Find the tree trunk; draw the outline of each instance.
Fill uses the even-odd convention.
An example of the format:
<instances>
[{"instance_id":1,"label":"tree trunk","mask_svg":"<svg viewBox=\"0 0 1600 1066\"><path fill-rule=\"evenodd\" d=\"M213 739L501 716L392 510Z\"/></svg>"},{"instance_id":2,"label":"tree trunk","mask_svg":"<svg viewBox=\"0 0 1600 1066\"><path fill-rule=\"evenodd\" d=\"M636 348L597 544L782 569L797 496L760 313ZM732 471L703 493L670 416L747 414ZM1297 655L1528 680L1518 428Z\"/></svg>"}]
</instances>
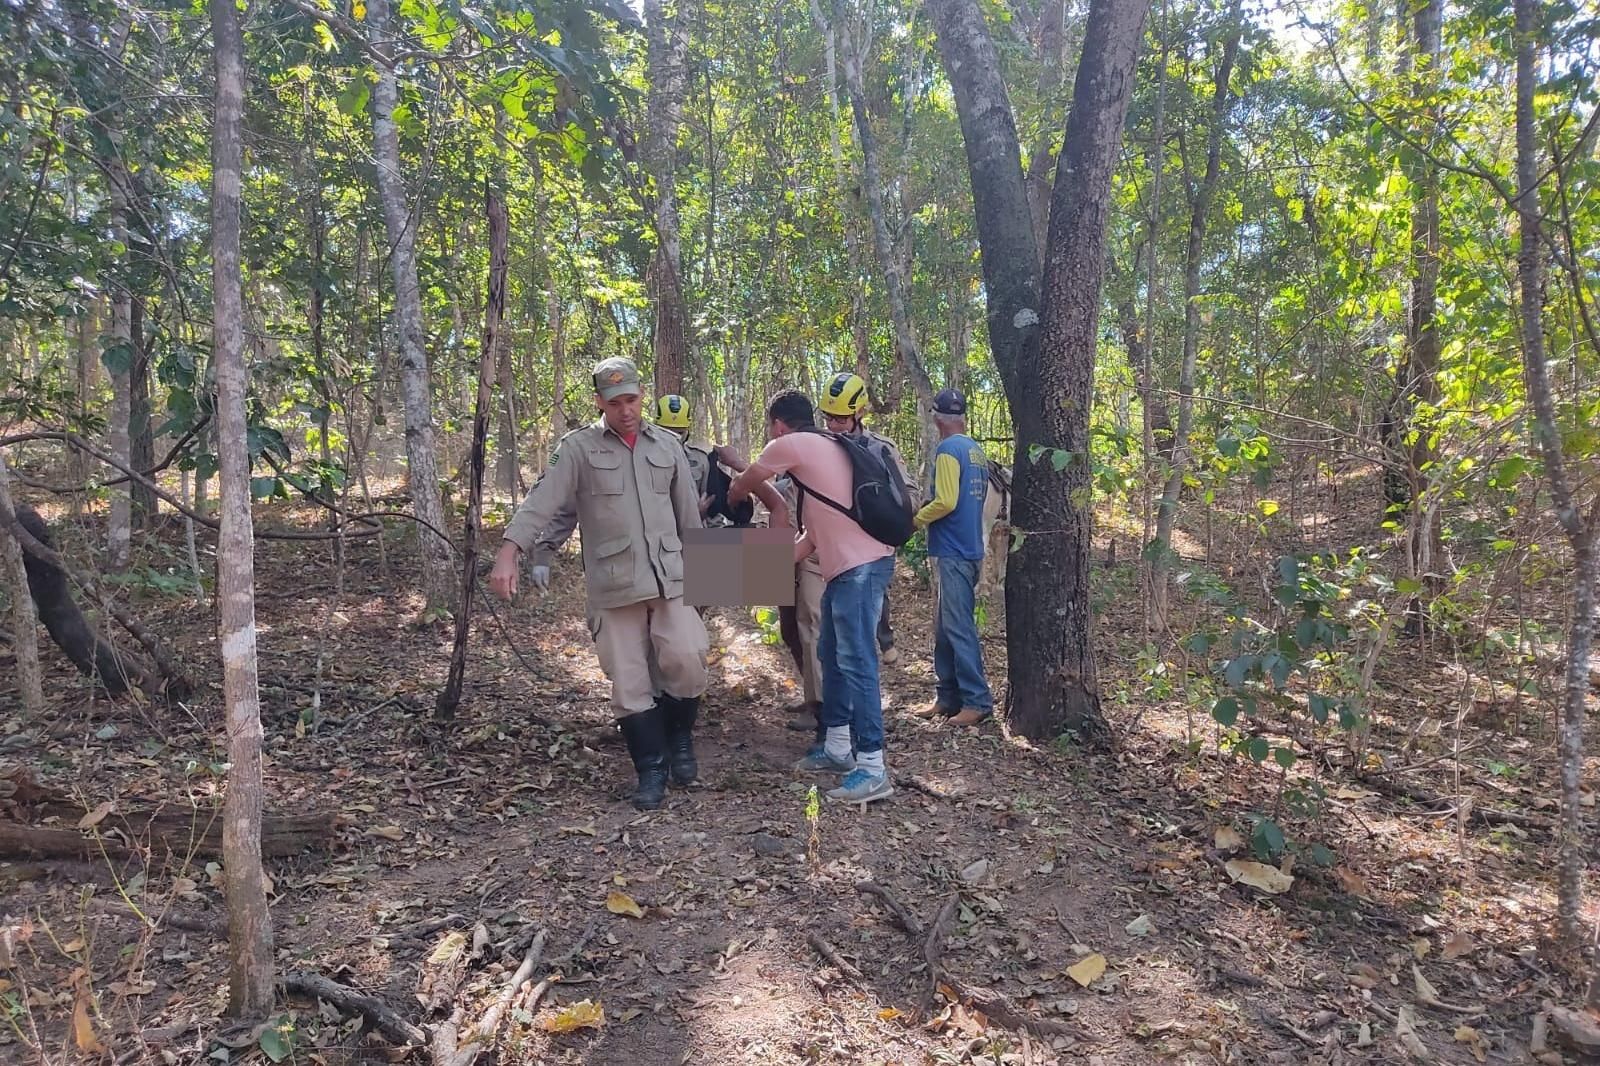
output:
<instances>
[{"instance_id":1,"label":"tree trunk","mask_svg":"<svg viewBox=\"0 0 1600 1066\"><path fill-rule=\"evenodd\" d=\"M150 377L150 350L145 341L144 318L145 302L142 298L134 301L131 308L130 333L132 352L129 379L129 466L142 472L151 470L156 462L152 419ZM134 480L129 486L132 524L141 529L151 529L159 509L157 499L151 487Z\"/></svg>"},{"instance_id":2,"label":"tree trunk","mask_svg":"<svg viewBox=\"0 0 1600 1066\"><path fill-rule=\"evenodd\" d=\"M131 316L132 298L124 277L118 277L112 282L110 346L105 355L112 393L112 407L108 422L108 450L113 458L125 465L130 465L131 372L133 360ZM111 488L108 540L109 566L113 571L125 570L130 564L132 516L131 494L134 482L127 479ZM110 227L112 240L127 244L126 199L122 193L113 191ZM115 190L118 178L111 178Z\"/></svg>"},{"instance_id":3,"label":"tree trunk","mask_svg":"<svg viewBox=\"0 0 1600 1066\"><path fill-rule=\"evenodd\" d=\"M1154 392L1154 358L1157 347L1157 309L1160 296L1160 241L1163 181L1165 166L1165 120L1168 53L1168 2L1162 0L1156 99L1148 164L1152 173L1150 215L1145 239L1147 256L1144 321L1135 365L1141 409L1141 449L1142 487L1139 493L1142 515L1142 543L1150 544L1154 531L1154 519L1149 488L1156 483L1157 427L1169 429L1167 438L1170 445L1170 419L1164 399L1158 399ZM1142 552L1140 562L1142 611L1147 634L1155 629L1153 584L1155 575L1150 555ZM1130 343L1130 361L1134 361L1134 352Z\"/></svg>"},{"instance_id":4,"label":"tree trunk","mask_svg":"<svg viewBox=\"0 0 1600 1066\"><path fill-rule=\"evenodd\" d=\"M689 359L687 311L682 286L680 230L675 186L676 150L686 85L686 38L672 0L645 0L643 12L646 23L649 86L645 164L655 186L654 218L657 240L648 271L648 287L655 314L652 336L656 395L685 392L685 368Z\"/></svg>"},{"instance_id":5,"label":"tree trunk","mask_svg":"<svg viewBox=\"0 0 1600 1066\"><path fill-rule=\"evenodd\" d=\"M229 1014L256 1021L269 1015L273 1001L273 940L261 854L262 815L264 800L254 606L253 537L246 413L247 374L244 361L242 269L240 239L244 75L242 34L234 0L213 0L211 8L216 84L213 148L213 207L212 212L214 357L217 369L217 435L220 463L221 525L218 547L219 646L222 652L226 728L229 760L223 834L231 966Z\"/></svg>"},{"instance_id":6,"label":"tree trunk","mask_svg":"<svg viewBox=\"0 0 1600 1066\"><path fill-rule=\"evenodd\" d=\"M1017 436L1011 521L1021 540L1006 588L1010 720L1019 733L1042 740L1069 730L1099 740L1109 736L1098 696L1089 583L1091 537L1088 432L1111 179L1129 101L1147 0L1092 0L1054 189L1044 270L1042 324L1038 257L1015 122L992 41L974 0L930 0L928 5L955 97L969 164L986 291L991 348L1005 383ZM1031 459L1035 445L1079 457L1061 466Z\"/></svg>"},{"instance_id":7,"label":"tree trunk","mask_svg":"<svg viewBox=\"0 0 1600 1066\"><path fill-rule=\"evenodd\" d=\"M367 5L377 77L371 99L377 181L390 251L389 257L395 292L395 321L399 359L399 385L403 405L409 478L423 568L424 589L430 609L444 609L453 601L455 584L448 543L443 538L445 523L439 482L421 296L415 257L416 225L408 207L394 110L398 102L398 85L392 57L396 33L389 0L371 0Z\"/></svg>"},{"instance_id":8,"label":"tree trunk","mask_svg":"<svg viewBox=\"0 0 1600 1066\"><path fill-rule=\"evenodd\" d=\"M490 251L489 273L484 318L484 330L479 363L470 456L468 503L463 539L460 605L455 620L455 634L447 684L436 700L435 713L441 719L452 718L460 702L464 678L473 594L477 577L477 546L481 523L487 435L493 400L492 388L495 368L502 360L504 345L503 324L508 272L508 221L505 201L492 182L486 190L485 204Z\"/></svg>"},{"instance_id":9,"label":"tree trunk","mask_svg":"<svg viewBox=\"0 0 1600 1066\"><path fill-rule=\"evenodd\" d=\"M1441 346L1437 330L1437 293L1440 271L1439 202L1440 169L1418 153L1405 148L1401 155L1414 200L1410 224L1411 285L1406 355L1396 381L1393 445L1401 449L1405 470L1403 502L1407 505L1407 575L1420 583L1425 591L1409 605L1409 628L1421 628L1428 602L1443 589L1443 578L1433 572L1442 555L1442 518L1435 491L1429 491L1438 454L1431 421L1440 399L1438 376ZM1425 0L1413 12L1410 70L1413 91L1418 99L1429 100L1437 87L1441 55L1442 0ZM1428 103L1416 134L1418 141L1429 146L1441 135L1437 105Z\"/></svg>"},{"instance_id":10,"label":"tree trunk","mask_svg":"<svg viewBox=\"0 0 1600 1066\"><path fill-rule=\"evenodd\" d=\"M117 88L91 82L91 96L100 104L89 118L97 143L97 161L107 185L109 239L122 249L109 276L109 330L99 356L106 368L112 393L112 407L108 418L107 445L111 456L126 465L130 457L129 424L131 406L132 330L131 256L128 251L131 178L122 151L122 110L116 96ZM108 564L115 571L128 567L131 551L131 496L133 480L124 480L111 489L108 528ZM91 77L111 82L115 75L98 65L102 57L117 68L133 27L132 9L119 12L104 49L93 49L95 67ZM101 36L85 6L74 5L71 12L76 37L85 42L98 43Z\"/></svg>"},{"instance_id":11,"label":"tree trunk","mask_svg":"<svg viewBox=\"0 0 1600 1066\"><path fill-rule=\"evenodd\" d=\"M1192 428L1200 326L1200 278L1210 211L1221 175L1221 150L1233 97L1230 83L1243 28L1238 0L1233 0L1228 13L1229 24L1214 79L1205 168L1199 185L1192 190L1185 262L1183 355L1178 384L1178 410L1172 462L1157 509L1155 538L1149 554L1151 561L1151 590L1156 619L1163 621L1168 617L1169 599L1168 575L1171 565L1171 540L1179 498L1191 456L1190 435Z\"/></svg>"},{"instance_id":12,"label":"tree trunk","mask_svg":"<svg viewBox=\"0 0 1600 1066\"><path fill-rule=\"evenodd\" d=\"M1533 111L1543 13L1539 0L1515 0L1516 64L1516 98L1515 111L1518 242L1519 317L1526 386L1532 412L1531 431L1545 467L1556 517L1574 552L1573 595L1559 735L1561 812L1558 833L1558 922L1562 936L1570 947L1581 948L1587 938L1582 919L1583 881L1588 849L1580 789L1584 759L1584 717L1590 685L1588 662L1594 634L1595 590L1600 567L1595 541L1595 528L1600 502L1585 516L1578 510L1566 461L1547 359L1544 334L1544 282L1539 185L1539 133Z\"/></svg>"},{"instance_id":13,"label":"tree trunk","mask_svg":"<svg viewBox=\"0 0 1600 1066\"><path fill-rule=\"evenodd\" d=\"M832 23L824 13L819 0L809 0L813 20L823 37L826 89L830 116L829 139L835 182L836 205L846 246L850 283L851 313L850 322L857 375L869 383L869 393L876 406L877 397L871 387L871 361L864 286L860 284L862 257L859 235L856 228L857 216L851 197L849 174L844 158L839 130L842 120L837 88L836 34Z\"/></svg>"},{"instance_id":14,"label":"tree trunk","mask_svg":"<svg viewBox=\"0 0 1600 1066\"><path fill-rule=\"evenodd\" d=\"M11 625L17 669L17 680L24 722L34 720L44 710L44 702L37 633L38 629L34 602L30 593L21 545L5 528L0 527L0 567L4 572L11 599ZM11 513L16 511L9 492L9 474L3 455L0 455L0 506Z\"/></svg>"},{"instance_id":15,"label":"tree trunk","mask_svg":"<svg viewBox=\"0 0 1600 1066\"><path fill-rule=\"evenodd\" d=\"M1066 13L1066 0L1046 0L1038 22L1038 48L1039 74L1037 84L1038 95L1044 106L1044 119L1031 153L1027 176L1027 185L1036 246L1042 258L1048 234L1048 220L1052 181L1051 164L1053 160L1053 126L1048 117L1052 112L1050 104L1059 92L1065 77Z\"/></svg>"},{"instance_id":16,"label":"tree trunk","mask_svg":"<svg viewBox=\"0 0 1600 1066\"><path fill-rule=\"evenodd\" d=\"M516 400L514 366L510 343L500 344L495 371L502 402L498 405L499 429L497 436L497 448L496 487L513 501L520 500L524 493L518 443L518 418Z\"/></svg>"},{"instance_id":17,"label":"tree trunk","mask_svg":"<svg viewBox=\"0 0 1600 1066\"><path fill-rule=\"evenodd\" d=\"M1031 389L1020 384L1019 367L1035 361L1040 332L1039 298L1041 270L1014 116L991 37L975 0L929 0L927 7L936 28L938 43L955 98L967 156L980 244L990 346L1014 419L1026 404Z\"/></svg>"},{"instance_id":18,"label":"tree trunk","mask_svg":"<svg viewBox=\"0 0 1600 1066\"><path fill-rule=\"evenodd\" d=\"M96 364L100 362L98 336L98 319L95 302L89 301L76 321L74 396L76 421L75 430L87 435L87 422L90 400L94 392ZM87 485L93 468L88 456L79 449L71 449L69 463L69 477L72 483L82 486ZM82 515L82 494L74 493L71 497L71 512L74 520Z\"/></svg>"},{"instance_id":19,"label":"tree trunk","mask_svg":"<svg viewBox=\"0 0 1600 1066\"><path fill-rule=\"evenodd\" d=\"M862 58L853 42L847 41L842 50L846 86L850 99L856 133L862 156L862 179L875 254L883 276L894 334L896 364L901 376L909 378L919 404L920 445L916 467L920 469L931 453L936 434L932 425L931 412L934 389L919 350L911 314L908 280L903 274L910 264L902 264L887 223L878 147L866 98L861 66Z\"/></svg>"}]
</instances>

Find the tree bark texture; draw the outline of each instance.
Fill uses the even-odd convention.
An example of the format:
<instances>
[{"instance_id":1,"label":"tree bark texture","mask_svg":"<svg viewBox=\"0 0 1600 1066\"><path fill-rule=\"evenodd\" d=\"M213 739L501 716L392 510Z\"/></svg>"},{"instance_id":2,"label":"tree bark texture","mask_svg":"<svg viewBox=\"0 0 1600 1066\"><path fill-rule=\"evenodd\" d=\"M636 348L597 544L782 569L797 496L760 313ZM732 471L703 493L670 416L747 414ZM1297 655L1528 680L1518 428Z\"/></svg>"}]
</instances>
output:
<instances>
[{"instance_id":1,"label":"tree bark texture","mask_svg":"<svg viewBox=\"0 0 1600 1066\"><path fill-rule=\"evenodd\" d=\"M655 315L652 334L655 395L685 392L685 369L689 361L688 318L682 284L681 237L675 185L677 141L686 89L686 36L673 0L644 0L643 12L646 24L648 80L645 164L655 187L654 215L657 243L649 265L647 283Z\"/></svg>"},{"instance_id":2,"label":"tree bark texture","mask_svg":"<svg viewBox=\"0 0 1600 1066\"><path fill-rule=\"evenodd\" d=\"M441 718L452 718L460 702L464 679L473 593L475 588L477 551L481 522L488 425L492 409L494 375L504 347L503 326L508 270L508 217L504 197L490 184L485 199L490 255L484 330L479 364L470 457L469 495L462 550L462 572L459 609L456 615L454 642L447 683L436 702L436 715Z\"/></svg>"},{"instance_id":3,"label":"tree bark texture","mask_svg":"<svg viewBox=\"0 0 1600 1066\"><path fill-rule=\"evenodd\" d=\"M399 358L399 385L403 407L409 478L423 568L424 589L430 608L446 608L454 598L455 583L449 547L442 535L445 523L438 473L431 394L421 296L415 256L416 226L408 205L394 110L398 103L398 82L392 58L396 33L389 0L371 0L367 5L377 77L371 98L377 183L384 216L395 295L395 320Z\"/></svg>"},{"instance_id":4,"label":"tree bark texture","mask_svg":"<svg viewBox=\"0 0 1600 1066\"><path fill-rule=\"evenodd\" d=\"M24 720L33 719L44 710L41 663L39 657L37 617L29 586L21 545L6 529L0 527L0 565L9 588L12 608L10 621L14 640L13 646L17 669L17 682ZM0 455L0 506L14 514L15 510L9 494L9 474L3 455Z\"/></svg>"},{"instance_id":5,"label":"tree bark texture","mask_svg":"<svg viewBox=\"0 0 1600 1066\"><path fill-rule=\"evenodd\" d=\"M1183 354L1177 386L1178 406L1172 461L1157 508L1155 537L1151 557L1151 592L1156 617L1162 621L1168 617L1169 597L1168 577L1171 566L1171 539L1180 494L1192 455L1189 437L1192 430L1200 328L1200 281L1209 216L1221 175L1221 153L1233 97L1231 80L1243 29L1239 1L1231 3L1221 53L1215 72L1204 172L1198 185L1192 188L1185 260Z\"/></svg>"},{"instance_id":6,"label":"tree bark texture","mask_svg":"<svg viewBox=\"0 0 1600 1066\"><path fill-rule=\"evenodd\" d=\"M1587 933L1582 920L1583 880L1588 850L1580 788L1584 758L1584 718L1590 683L1588 662L1594 635L1597 579L1600 574L1595 542L1596 519L1600 516L1600 500L1586 517L1577 506L1561 437L1544 338L1544 282L1539 185L1539 135L1534 112L1539 41L1544 7L1536 0L1515 0L1516 66L1515 116L1518 237L1517 279L1525 380L1532 413L1531 431L1543 461L1557 519L1574 553L1574 584L1558 742L1560 761L1560 818L1558 830L1558 926L1568 945L1581 949Z\"/></svg>"},{"instance_id":7,"label":"tree bark texture","mask_svg":"<svg viewBox=\"0 0 1600 1066\"><path fill-rule=\"evenodd\" d=\"M244 74L242 33L234 0L213 0L211 7L216 89L212 158L213 322L214 359L217 370L217 429L221 528L218 546L218 606L229 767L224 812L223 839L230 954L229 1014L244 1019L265 1019L273 1004L273 940L261 854L264 795L254 607L253 535L246 413L247 372L244 362L244 318L240 240Z\"/></svg>"}]
</instances>

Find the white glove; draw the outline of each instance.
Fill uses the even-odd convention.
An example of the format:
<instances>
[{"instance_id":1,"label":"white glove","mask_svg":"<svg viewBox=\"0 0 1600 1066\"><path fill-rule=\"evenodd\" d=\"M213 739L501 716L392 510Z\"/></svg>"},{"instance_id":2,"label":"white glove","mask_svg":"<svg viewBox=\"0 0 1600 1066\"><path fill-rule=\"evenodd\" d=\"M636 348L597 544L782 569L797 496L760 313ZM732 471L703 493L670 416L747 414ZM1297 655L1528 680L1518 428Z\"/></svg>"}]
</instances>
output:
<instances>
[{"instance_id":1,"label":"white glove","mask_svg":"<svg viewBox=\"0 0 1600 1066\"><path fill-rule=\"evenodd\" d=\"M542 590L548 590L551 571L549 565L534 565L530 571L530 580L532 585Z\"/></svg>"}]
</instances>

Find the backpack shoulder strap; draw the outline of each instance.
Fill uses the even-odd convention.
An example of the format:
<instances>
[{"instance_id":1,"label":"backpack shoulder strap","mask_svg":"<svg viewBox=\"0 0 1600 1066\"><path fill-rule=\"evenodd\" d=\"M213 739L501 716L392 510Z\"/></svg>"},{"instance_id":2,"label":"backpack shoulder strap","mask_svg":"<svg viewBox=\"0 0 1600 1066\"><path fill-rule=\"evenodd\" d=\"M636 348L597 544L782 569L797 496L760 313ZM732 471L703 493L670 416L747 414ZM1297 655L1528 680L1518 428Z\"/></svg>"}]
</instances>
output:
<instances>
[{"instance_id":1,"label":"backpack shoulder strap","mask_svg":"<svg viewBox=\"0 0 1600 1066\"><path fill-rule=\"evenodd\" d=\"M791 471L790 476L799 490L799 498L796 508L806 495L812 496L847 517L854 519L855 515L851 510L831 498L812 489Z\"/></svg>"}]
</instances>

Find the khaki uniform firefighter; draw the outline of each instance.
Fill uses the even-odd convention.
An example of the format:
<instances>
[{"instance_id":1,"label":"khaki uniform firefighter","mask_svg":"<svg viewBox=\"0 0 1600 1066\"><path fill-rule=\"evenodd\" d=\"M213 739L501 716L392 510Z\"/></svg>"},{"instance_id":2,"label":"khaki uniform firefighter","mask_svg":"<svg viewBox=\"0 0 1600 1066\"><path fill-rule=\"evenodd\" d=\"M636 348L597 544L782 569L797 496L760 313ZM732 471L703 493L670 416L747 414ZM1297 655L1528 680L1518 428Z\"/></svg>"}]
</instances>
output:
<instances>
[{"instance_id":1,"label":"khaki uniform firefighter","mask_svg":"<svg viewBox=\"0 0 1600 1066\"><path fill-rule=\"evenodd\" d=\"M612 684L611 702L639 778L632 802L641 809L655 809L663 803L669 774L674 784L691 785L698 773L691 736L707 681L708 636L698 612L683 603L683 533L701 527L699 496L684 448L676 436L641 419L639 374L632 361L613 357L593 367L599 421L563 436L546 471L518 509L506 530L490 581L496 593L508 599L516 592L520 553L531 553L533 584L547 587L553 555L575 526L580 527L590 625L600 663Z\"/></svg>"}]
</instances>

